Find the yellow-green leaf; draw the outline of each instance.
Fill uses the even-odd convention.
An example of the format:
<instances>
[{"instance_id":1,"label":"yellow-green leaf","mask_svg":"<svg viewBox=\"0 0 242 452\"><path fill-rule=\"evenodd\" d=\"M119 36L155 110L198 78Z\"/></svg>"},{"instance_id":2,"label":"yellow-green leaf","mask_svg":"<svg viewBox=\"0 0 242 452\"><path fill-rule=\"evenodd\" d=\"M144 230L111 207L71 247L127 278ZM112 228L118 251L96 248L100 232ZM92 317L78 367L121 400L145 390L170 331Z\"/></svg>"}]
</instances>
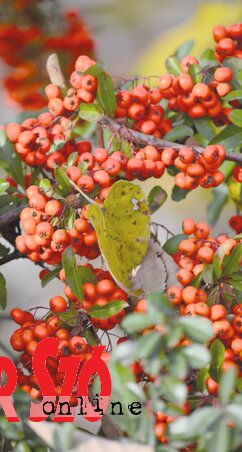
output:
<instances>
[{"instance_id":1,"label":"yellow-green leaf","mask_svg":"<svg viewBox=\"0 0 242 452\"><path fill-rule=\"evenodd\" d=\"M148 203L143 192L140 187L127 181L118 181L111 188L103 206L95 205L89 206L86 216L90 221L96 230L99 247L111 273L118 285L131 291L132 285L130 277L133 269L142 262L147 251L150 233L149 229L150 213Z\"/></svg>"}]
</instances>

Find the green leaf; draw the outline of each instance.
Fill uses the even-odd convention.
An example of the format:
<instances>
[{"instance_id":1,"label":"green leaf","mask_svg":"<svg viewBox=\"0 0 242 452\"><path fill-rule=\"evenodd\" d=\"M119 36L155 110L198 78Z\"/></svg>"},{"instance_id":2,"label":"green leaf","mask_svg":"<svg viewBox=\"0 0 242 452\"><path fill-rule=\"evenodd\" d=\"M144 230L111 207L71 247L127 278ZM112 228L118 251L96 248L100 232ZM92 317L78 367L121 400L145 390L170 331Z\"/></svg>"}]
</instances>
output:
<instances>
[{"instance_id":1,"label":"green leaf","mask_svg":"<svg viewBox=\"0 0 242 452\"><path fill-rule=\"evenodd\" d=\"M176 76L178 76L183 73L182 72L178 58L174 56L169 56L165 63L167 71L172 74Z\"/></svg>"},{"instance_id":2,"label":"green leaf","mask_svg":"<svg viewBox=\"0 0 242 452\"><path fill-rule=\"evenodd\" d=\"M148 242L150 235L149 225L150 219L150 215L148 203L143 192L140 187L127 181L120 180L112 186L104 202L103 206L95 205L90 205L85 216L92 224L96 231L98 243L109 270L119 286L123 287L126 290L132 290L132 282L130 278L133 269L142 263L148 248Z\"/></svg>"},{"instance_id":3,"label":"green leaf","mask_svg":"<svg viewBox=\"0 0 242 452\"><path fill-rule=\"evenodd\" d=\"M233 404L229 404L226 409L226 411L231 420L237 425L237 427L239 426L241 431L242 421L242 408L241 403L238 405L234 403Z\"/></svg>"},{"instance_id":4,"label":"green leaf","mask_svg":"<svg viewBox=\"0 0 242 452\"><path fill-rule=\"evenodd\" d=\"M88 311L88 313L92 318L101 319L108 319L114 315L118 314L121 311L128 306L128 303L123 300L114 300L116 301L111 301L107 304L104 306L93 305Z\"/></svg>"},{"instance_id":5,"label":"green leaf","mask_svg":"<svg viewBox=\"0 0 242 452\"><path fill-rule=\"evenodd\" d=\"M1 150L0 152L1 160L5 162L5 168L7 171L12 177L15 182L23 187L25 187L24 183L24 179L22 165L21 161L16 152L15 153L14 145L7 139L5 131L1 130L0 131L0 144Z\"/></svg>"},{"instance_id":6,"label":"green leaf","mask_svg":"<svg viewBox=\"0 0 242 452\"><path fill-rule=\"evenodd\" d=\"M178 234L171 237L171 238L167 240L163 246L163 250L168 254L172 256L174 254L178 252L178 247L181 242L187 238L188 237L184 234Z\"/></svg>"},{"instance_id":7,"label":"green leaf","mask_svg":"<svg viewBox=\"0 0 242 452\"><path fill-rule=\"evenodd\" d=\"M201 273L198 273L191 283L190 285L196 288L199 288L201 285L201 283L203 279L203 271L199 272Z\"/></svg>"},{"instance_id":8,"label":"green leaf","mask_svg":"<svg viewBox=\"0 0 242 452\"><path fill-rule=\"evenodd\" d=\"M187 389L186 385L180 382L178 382L176 378L169 376L166 377L162 379L162 392L166 398L175 404L180 405L184 403L187 395Z\"/></svg>"},{"instance_id":9,"label":"green leaf","mask_svg":"<svg viewBox=\"0 0 242 452\"><path fill-rule=\"evenodd\" d=\"M212 344L210 348L211 360L210 370L209 370L211 377L218 381L220 377L222 370L221 370L224 359L225 348L222 342L218 339L216 339Z\"/></svg>"},{"instance_id":10,"label":"green leaf","mask_svg":"<svg viewBox=\"0 0 242 452\"><path fill-rule=\"evenodd\" d=\"M186 198L190 191L185 189L183 189L175 185L174 186L172 190L172 194L171 197L173 201L180 201Z\"/></svg>"},{"instance_id":11,"label":"green leaf","mask_svg":"<svg viewBox=\"0 0 242 452\"><path fill-rule=\"evenodd\" d=\"M64 213L64 222L66 226L66 229L69 230L74 228L74 222L76 218L76 214L75 210L71 209L72 208L67 208Z\"/></svg>"},{"instance_id":12,"label":"green leaf","mask_svg":"<svg viewBox=\"0 0 242 452\"><path fill-rule=\"evenodd\" d=\"M226 419L221 419L219 423L215 425L213 431L212 430L212 435L206 443L206 452L227 452L231 451L230 445L231 443L230 433L228 425Z\"/></svg>"},{"instance_id":13,"label":"green leaf","mask_svg":"<svg viewBox=\"0 0 242 452\"><path fill-rule=\"evenodd\" d=\"M233 71L233 75L232 86L236 89L241 87L242 85L241 74L242 76L242 63L241 59L237 58L226 58L223 63L225 67L229 67Z\"/></svg>"},{"instance_id":14,"label":"green leaf","mask_svg":"<svg viewBox=\"0 0 242 452\"><path fill-rule=\"evenodd\" d=\"M192 78L195 84L196 83L201 83L203 80L203 76L201 68L199 65L200 64L193 64L189 66L188 73Z\"/></svg>"},{"instance_id":15,"label":"green leaf","mask_svg":"<svg viewBox=\"0 0 242 452\"><path fill-rule=\"evenodd\" d=\"M85 120L86 121L93 123L95 123L99 121L103 115L103 113L98 106L98 105L95 104L81 103L79 109L79 117Z\"/></svg>"},{"instance_id":16,"label":"green leaf","mask_svg":"<svg viewBox=\"0 0 242 452\"><path fill-rule=\"evenodd\" d=\"M84 72L85 76L87 74L94 75L92 76L97 77L101 74L105 72L104 71L103 67L99 64L96 64L92 66ZM82 75L82 74L80 71L79 73Z\"/></svg>"},{"instance_id":17,"label":"green leaf","mask_svg":"<svg viewBox=\"0 0 242 452\"><path fill-rule=\"evenodd\" d=\"M38 179L37 179L42 169L42 168L40 165L39 167L33 168L32 175L31 173L30 185L32 185L36 183Z\"/></svg>"},{"instance_id":18,"label":"green leaf","mask_svg":"<svg viewBox=\"0 0 242 452\"><path fill-rule=\"evenodd\" d=\"M74 303L70 303L69 307L68 308L65 312L58 313L58 316L60 320L58 323L59 323L59 326L68 326L73 328L73 327L77 326L79 320L79 312L78 312ZM86 333L86 328L85 330L85 335Z\"/></svg>"},{"instance_id":19,"label":"green leaf","mask_svg":"<svg viewBox=\"0 0 242 452\"><path fill-rule=\"evenodd\" d=\"M88 169L88 162L84 161L83 161L79 163L78 162L78 167L81 171L81 173L82 175L86 173Z\"/></svg>"},{"instance_id":20,"label":"green leaf","mask_svg":"<svg viewBox=\"0 0 242 452\"><path fill-rule=\"evenodd\" d=\"M7 301L7 296L6 281L2 273L0 273L0 307L3 311L6 307Z\"/></svg>"},{"instance_id":21,"label":"green leaf","mask_svg":"<svg viewBox=\"0 0 242 452\"><path fill-rule=\"evenodd\" d=\"M55 449L59 452L65 452L71 449L71 447L74 435L75 429L74 425L71 423L64 423L60 426L58 425L54 431L53 440L54 438Z\"/></svg>"},{"instance_id":22,"label":"green leaf","mask_svg":"<svg viewBox=\"0 0 242 452\"><path fill-rule=\"evenodd\" d=\"M175 51L175 55L178 59L180 61L181 59L187 55L189 55L194 45L194 40L192 39L187 41L183 44Z\"/></svg>"},{"instance_id":23,"label":"green leaf","mask_svg":"<svg viewBox=\"0 0 242 452\"><path fill-rule=\"evenodd\" d=\"M159 292L154 292L149 294L146 298L147 298L148 310L151 315L155 317L153 318L158 320L159 317L158 317L160 313L168 317L171 317L174 313L174 308L173 306L164 294Z\"/></svg>"},{"instance_id":24,"label":"green leaf","mask_svg":"<svg viewBox=\"0 0 242 452\"><path fill-rule=\"evenodd\" d=\"M227 250L227 244L226 242L219 246L219 247L214 255L213 264L212 262L213 277L214 281L218 280L221 277L222 273L222 265L224 257Z\"/></svg>"},{"instance_id":25,"label":"green leaf","mask_svg":"<svg viewBox=\"0 0 242 452\"><path fill-rule=\"evenodd\" d=\"M71 290L80 302L83 300L83 296L82 281L80 277L80 273L79 269L76 264L75 254L73 248L70 246L64 250L62 257L62 261L65 272L65 276L67 284L70 286Z\"/></svg>"},{"instance_id":26,"label":"green leaf","mask_svg":"<svg viewBox=\"0 0 242 452\"><path fill-rule=\"evenodd\" d=\"M207 214L209 223L213 226L216 224L217 220L218 220L223 208L227 203L229 199L228 190L228 188L226 184L221 184L221 185L217 187L212 190L213 199L212 200L207 207Z\"/></svg>"},{"instance_id":27,"label":"green leaf","mask_svg":"<svg viewBox=\"0 0 242 452\"><path fill-rule=\"evenodd\" d=\"M41 286L44 287L58 275L61 268L62 267L58 267L51 271L48 271L48 272L41 281Z\"/></svg>"},{"instance_id":28,"label":"green leaf","mask_svg":"<svg viewBox=\"0 0 242 452\"><path fill-rule=\"evenodd\" d=\"M224 98L224 100L229 102L230 101L234 100L238 100L242 99L242 89L238 90L234 90L227 94Z\"/></svg>"},{"instance_id":29,"label":"green leaf","mask_svg":"<svg viewBox=\"0 0 242 452\"><path fill-rule=\"evenodd\" d=\"M3 257L9 254L10 248L7 247L2 244L0 244L0 256Z\"/></svg>"},{"instance_id":30,"label":"green leaf","mask_svg":"<svg viewBox=\"0 0 242 452\"><path fill-rule=\"evenodd\" d=\"M169 354L169 364L168 371L170 375L177 378L178 379L185 379L187 375L188 369L188 361L185 356L182 352L181 350L171 350Z\"/></svg>"},{"instance_id":31,"label":"green leaf","mask_svg":"<svg viewBox=\"0 0 242 452\"><path fill-rule=\"evenodd\" d=\"M31 450L27 443L26 442L22 442L22 441L18 443L14 450L16 451L14 452L31 452Z\"/></svg>"},{"instance_id":32,"label":"green leaf","mask_svg":"<svg viewBox=\"0 0 242 452\"><path fill-rule=\"evenodd\" d=\"M231 275L235 272L239 271L242 257L242 247L239 243L232 251L230 255L225 257L223 263L224 265L222 273L223 276L227 276Z\"/></svg>"},{"instance_id":33,"label":"green leaf","mask_svg":"<svg viewBox=\"0 0 242 452\"><path fill-rule=\"evenodd\" d=\"M57 152L57 151L61 150L64 146L65 145L65 141L63 140L57 140L53 142L49 151L49 153Z\"/></svg>"},{"instance_id":34,"label":"green leaf","mask_svg":"<svg viewBox=\"0 0 242 452\"><path fill-rule=\"evenodd\" d=\"M42 192L47 196L53 196L53 191L54 191L52 186L50 180L46 178L44 178L40 180L38 185Z\"/></svg>"},{"instance_id":35,"label":"green leaf","mask_svg":"<svg viewBox=\"0 0 242 452\"><path fill-rule=\"evenodd\" d=\"M152 214L158 210L165 202L167 198L167 194L165 190L161 187L160 186L156 186L154 187L153 187L148 195L148 201L151 213Z\"/></svg>"},{"instance_id":36,"label":"green leaf","mask_svg":"<svg viewBox=\"0 0 242 452\"><path fill-rule=\"evenodd\" d=\"M204 367L209 363L210 359L210 354L206 347L205 347L200 344L192 344L183 348L183 354L187 359L188 363L191 368L199 369Z\"/></svg>"},{"instance_id":37,"label":"green leaf","mask_svg":"<svg viewBox=\"0 0 242 452\"><path fill-rule=\"evenodd\" d=\"M205 268L205 270L203 270L203 279L206 284L212 284L214 279L213 270L213 264L207 264Z\"/></svg>"},{"instance_id":38,"label":"green leaf","mask_svg":"<svg viewBox=\"0 0 242 452\"><path fill-rule=\"evenodd\" d=\"M187 126L183 125L180 125L173 128L167 133L165 134L164 138L165 140L174 141L178 141L184 139L184 138L193 136L193 129Z\"/></svg>"},{"instance_id":39,"label":"green leaf","mask_svg":"<svg viewBox=\"0 0 242 452\"><path fill-rule=\"evenodd\" d=\"M209 375L208 372L207 368L203 368L199 370L199 371L196 375L196 387L199 392L203 392L205 390L206 380Z\"/></svg>"},{"instance_id":40,"label":"green leaf","mask_svg":"<svg viewBox=\"0 0 242 452\"><path fill-rule=\"evenodd\" d=\"M194 118L193 122L198 132L209 141L214 138L217 132L213 121L208 117L205 118L195 119Z\"/></svg>"},{"instance_id":41,"label":"green leaf","mask_svg":"<svg viewBox=\"0 0 242 452\"><path fill-rule=\"evenodd\" d=\"M226 282L230 285L235 289L241 292L242 292L242 275L241 273L239 281L238 279L230 278L231 279L226 279Z\"/></svg>"},{"instance_id":42,"label":"green leaf","mask_svg":"<svg viewBox=\"0 0 242 452\"><path fill-rule=\"evenodd\" d=\"M161 341L162 341L161 337L159 333L155 331L145 335L139 339L138 344L138 358L142 359L147 358L151 356L156 356L159 354L161 346Z\"/></svg>"},{"instance_id":43,"label":"green leaf","mask_svg":"<svg viewBox=\"0 0 242 452\"><path fill-rule=\"evenodd\" d=\"M221 412L220 408L210 407L205 407L195 410L191 415L187 416L181 416L176 420L169 424L168 432L171 434L174 439L194 439L202 436L221 416Z\"/></svg>"},{"instance_id":44,"label":"green leaf","mask_svg":"<svg viewBox=\"0 0 242 452\"><path fill-rule=\"evenodd\" d=\"M230 367L226 372L224 372L220 380L219 385L219 396L222 403L224 404L228 403L229 400L233 391L234 391L236 380L236 371L234 367Z\"/></svg>"},{"instance_id":45,"label":"green leaf","mask_svg":"<svg viewBox=\"0 0 242 452\"><path fill-rule=\"evenodd\" d=\"M234 124L239 127L242 128L242 110L237 109L233 109L229 114L229 118L233 123Z\"/></svg>"},{"instance_id":46,"label":"green leaf","mask_svg":"<svg viewBox=\"0 0 242 452\"><path fill-rule=\"evenodd\" d=\"M68 178L63 168L59 167L55 170L55 178L58 184L58 187L60 191L63 196L64 197L68 196L68 195L73 189L73 187Z\"/></svg>"},{"instance_id":47,"label":"green leaf","mask_svg":"<svg viewBox=\"0 0 242 452\"><path fill-rule=\"evenodd\" d=\"M10 184L4 179L0 179L0 195L2 195L10 186Z\"/></svg>"},{"instance_id":48,"label":"green leaf","mask_svg":"<svg viewBox=\"0 0 242 452\"><path fill-rule=\"evenodd\" d=\"M147 314L139 313L135 313L127 316L122 322L122 327L126 332L131 334L142 331L143 330L153 325L153 322Z\"/></svg>"},{"instance_id":49,"label":"green leaf","mask_svg":"<svg viewBox=\"0 0 242 452\"><path fill-rule=\"evenodd\" d=\"M179 319L179 324L182 326L187 337L196 342L204 343L206 342L214 336L213 328L212 327L212 322L207 319L208 318L198 317L200 316L194 317L184 316Z\"/></svg>"},{"instance_id":50,"label":"green leaf","mask_svg":"<svg viewBox=\"0 0 242 452\"><path fill-rule=\"evenodd\" d=\"M75 161L77 156L78 156L78 152L72 152L69 156L67 162L68 167L72 166L73 165Z\"/></svg>"},{"instance_id":51,"label":"green leaf","mask_svg":"<svg viewBox=\"0 0 242 452\"><path fill-rule=\"evenodd\" d=\"M98 99L105 114L111 117L113 117L116 109L116 98L115 94L113 81L111 77L107 74L105 72L101 73L97 76L98 80Z\"/></svg>"},{"instance_id":52,"label":"green leaf","mask_svg":"<svg viewBox=\"0 0 242 452\"><path fill-rule=\"evenodd\" d=\"M215 60L214 54L214 50L212 49L206 49L203 53L200 58L200 62L202 61L203 64L206 65L210 62L212 61L212 62L216 62L216 64L218 63Z\"/></svg>"},{"instance_id":53,"label":"green leaf","mask_svg":"<svg viewBox=\"0 0 242 452\"><path fill-rule=\"evenodd\" d=\"M235 150L241 143L242 139L242 132L241 128L236 126L236 125L231 124L233 125L228 125L219 133L211 140L209 144L221 144L225 148L227 152L231 152Z\"/></svg>"}]
</instances>

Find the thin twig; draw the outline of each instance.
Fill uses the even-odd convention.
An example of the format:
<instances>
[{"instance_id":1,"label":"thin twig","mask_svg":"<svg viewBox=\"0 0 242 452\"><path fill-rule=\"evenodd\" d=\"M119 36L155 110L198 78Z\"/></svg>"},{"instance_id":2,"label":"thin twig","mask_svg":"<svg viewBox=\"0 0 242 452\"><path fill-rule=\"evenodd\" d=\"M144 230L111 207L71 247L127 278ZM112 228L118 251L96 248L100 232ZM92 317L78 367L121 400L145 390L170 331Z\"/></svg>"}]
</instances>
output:
<instances>
[{"instance_id":1,"label":"thin twig","mask_svg":"<svg viewBox=\"0 0 242 452\"><path fill-rule=\"evenodd\" d=\"M119 136L124 139L127 139L127 132L129 133L129 137L132 142L139 146L147 145L151 145L159 149L163 149L169 147L171 147L177 151L178 151L184 147L184 144L177 143L161 139L158 138L152 135L147 135L143 133L127 128L123 123L121 124L106 116L104 116L100 119L99 124L111 130L115 134ZM242 154L237 153L233 152L226 152L225 160L230 161L237 163L242 164ZM202 154L204 149L203 147L196 145L190 145L191 148L199 154Z\"/></svg>"}]
</instances>

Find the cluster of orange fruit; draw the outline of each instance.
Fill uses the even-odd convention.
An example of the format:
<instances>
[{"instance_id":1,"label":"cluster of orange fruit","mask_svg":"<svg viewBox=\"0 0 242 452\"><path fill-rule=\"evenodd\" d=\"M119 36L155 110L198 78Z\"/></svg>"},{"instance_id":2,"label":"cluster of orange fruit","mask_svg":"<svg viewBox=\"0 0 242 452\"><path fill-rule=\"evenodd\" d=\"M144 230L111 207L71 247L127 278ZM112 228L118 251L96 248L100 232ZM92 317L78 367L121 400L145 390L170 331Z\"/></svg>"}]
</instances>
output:
<instances>
[{"instance_id":1,"label":"cluster of orange fruit","mask_svg":"<svg viewBox=\"0 0 242 452\"><path fill-rule=\"evenodd\" d=\"M11 72L4 78L4 85L11 99L20 105L23 110L37 110L46 107L46 100L40 91L43 85L43 79L47 84L46 70L43 64L43 58L46 53L61 51L61 55L65 60L67 71L72 70L74 62L78 55L83 52L92 55L94 50L94 43L85 24L82 19L75 10L70 10L65 13L60 14L59 21L59 25L60 33L55 34L50 30L54 29L51 26L49 31L45 24L49 21L48 12L45 18L42 18L44 8L39 15L39 20L35 20L36 24L33 26L31 22L31 11L34 10L33 14L36 19L36 1L26 3L25 5L23 1L13 2L7 8L7 16L5 22L0 25L0 56L6 64L13 68ZM28 17L30 20L28 24Z\"/></svg>"}]
</instances>

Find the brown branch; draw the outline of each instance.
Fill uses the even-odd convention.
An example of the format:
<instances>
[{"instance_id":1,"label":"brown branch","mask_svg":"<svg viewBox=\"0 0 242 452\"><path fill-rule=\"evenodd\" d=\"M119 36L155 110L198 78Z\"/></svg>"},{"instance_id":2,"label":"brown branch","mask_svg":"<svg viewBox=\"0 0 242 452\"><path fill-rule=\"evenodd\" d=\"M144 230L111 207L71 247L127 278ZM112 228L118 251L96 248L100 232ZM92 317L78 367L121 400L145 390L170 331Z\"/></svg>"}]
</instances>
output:
<instances>
[{"instance_id":1,"label":"brown branch","mask_svg":"<svg viewBox=\"0 0 242 452\"><path fill-rule=\"evenodd\" d=\"M27 257L16 250L11 253L1 258L0 259L0 266L17 259L22 258L24 258Z\"/></svg>"},{"instance_id":2,"label":"brown branch","mask_svg":"<svg viewBox=\"0 0 242 452\"><path fill-rule=\"evenodd\" d=\"M139 146L148 145L152 145L158 149L162 149L170 147L178 151L185 146L184 144L176 143L161 139L151 135L147 135L137 131L128 128L123 124L121 124L106 116L103 116L99 122L100 125L109 129L114 133L118 135L125 140L130 140L135 144ZM230 152L227 152L226 155L225 160L234 162L242 165L242 154ZM193 150L200 154L202 154L204 148L200 146L194 145L189 145Z\"/></svg>"},{"instance_id":3,"label":"brown branch","mask_svg":"<svg viewBox=\"0 0 242 452\"><path fill-rule=\"evenodd\" d=\"M27 205L22 205L10 210L10 211L5 214L0 216L0 230L11 223L12 223L17 220L18 220L21 212Z\"/></svg>"}]
</instances>

